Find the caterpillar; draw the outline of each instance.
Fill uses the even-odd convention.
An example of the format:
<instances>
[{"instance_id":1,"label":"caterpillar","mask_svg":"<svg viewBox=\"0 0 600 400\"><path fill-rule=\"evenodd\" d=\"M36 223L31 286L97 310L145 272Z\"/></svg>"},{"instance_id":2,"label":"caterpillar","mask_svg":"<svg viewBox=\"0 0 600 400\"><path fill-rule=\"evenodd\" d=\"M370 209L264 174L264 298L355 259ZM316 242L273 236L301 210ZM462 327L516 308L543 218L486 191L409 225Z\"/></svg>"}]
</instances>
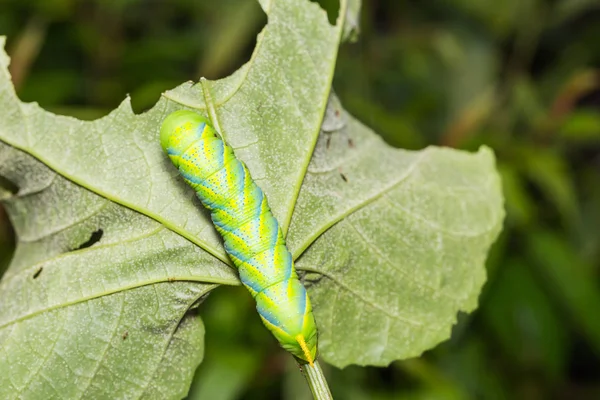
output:
<instances>
[{"instance_id":1,"label":"caterpillar","mask_svg":"<svg viewBox=\"0 0 600 400\"><path fill-rule=\"evenodd\" d=\"M187 184L193 188L204 207L209 210L215 228L223 238L225 251L238 270L241 281L256 300L256 308L263 323L277 339L281 346L302 362L312 365L317 355L317 331L309 297L296 272L291 254L287 248L280 226L270 209L265 194L253 180L245 164L236 158L232 148L228 146L206 118L193 111L181 110L169 114L163 122L160 132L161 145Z\"/></svg>"}]
</instances>

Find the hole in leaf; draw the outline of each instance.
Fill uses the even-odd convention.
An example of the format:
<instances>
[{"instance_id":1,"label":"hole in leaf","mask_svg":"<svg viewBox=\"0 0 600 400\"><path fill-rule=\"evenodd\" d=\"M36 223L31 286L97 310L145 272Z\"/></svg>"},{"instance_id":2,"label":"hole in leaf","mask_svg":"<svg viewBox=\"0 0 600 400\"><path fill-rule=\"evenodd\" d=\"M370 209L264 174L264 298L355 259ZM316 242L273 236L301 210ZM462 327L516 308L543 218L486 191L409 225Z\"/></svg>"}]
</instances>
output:
<instances>
[{"instance_id":1,"label":"hole in leaf","mask_svg":"<svg viewBox=\"0 0 600 400\"><path fill-rule=\"evenodd\" d=\"M11 222L2 204L0 202L0 278L1 278L9 264L14 254L16 239L15 233Z\"/></svg>"},{"instance_id":2,"label":"hole in leaf","mask_svg":"<svg viewBox=\"0 0 600 400\"><path fill-rule=\"evenodd\" d=\"M192 9L179 9L171 4L164 10L169 16L163 23L163 35L150 40L156 42L154 47L146 43L145 56L148 60L142 64L137 60L132 60L131 68L133 74L141 74L147 82L130 89L133 111L138 113L151 108L158 100L163 92L187 81L198 82L202 76L212 81L229 76L249 61L256 46L257 36L267 23L267 17L257 1L226 1L224 2L197 2ZM148 36L159 35L153 27ZM146 67L153 64L153 68Z\"/></svg>"},{"instance_id":3,"label":"hole in leaf","mask_svg":"<svg viewBox=\"0 0 600 400\"><path fill-rule=\"evenodd\" d=\"M98 229L92 233L89 239L74 250L79 250L91 247L93 245L98 242L99 242L103 235L103 231L102 229Z\"/></svg>"},{"instance_id":4,"label":"hole in leaf","mask_svg":"<svg viewBox=\"0 0 600 400\"><path fill-rule=\"evenodd\" d=\"M327 12L329 23L335 26L338 15L340 7L340 3L339 0L309 0L319 4L323 10Z\"/></svg>"},{"instance_id":5,"label":"hole in leaf","mask_svg":"<svg viewBox=\"0 0 600 400\"><path fill-rule=\"evenodd\" d=\"M219 11L213 12L213 18L209 19L206 30L208 30L202 53L199 60L197 73L193 80L197 81L200 76L213 80L229 76L249 61L256 46L257 35L261 32L267 23L267 17L257 1L244 1L242 2L233 2L226 6L221 6Z\"/></svg>"},{"instance_id":6,"label":"hole in leaf","mask_svg":"<svg viewBox=\"0 0 600 400\"><path fill-rule=\"evenodd\" d=\"M0 196L2 196L2 192L5 192L10 195L14 195L18 193L19 189L19 186L15 184L15 183L3 176L0 176Z\"/></svg>"}]
</instances>

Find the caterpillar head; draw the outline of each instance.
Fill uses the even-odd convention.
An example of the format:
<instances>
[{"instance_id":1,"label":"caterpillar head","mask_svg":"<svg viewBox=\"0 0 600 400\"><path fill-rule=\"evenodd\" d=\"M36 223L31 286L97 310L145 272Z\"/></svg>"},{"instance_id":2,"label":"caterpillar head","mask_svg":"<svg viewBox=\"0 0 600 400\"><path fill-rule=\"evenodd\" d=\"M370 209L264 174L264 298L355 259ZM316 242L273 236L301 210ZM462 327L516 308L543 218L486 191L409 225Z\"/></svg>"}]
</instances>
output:
<instances>
[{"instance_id":1,"label":"caterpillar head","mask_svg":"<svg viewBox=\"0 0 600 400\"><path fill-rule=\"evenodd\" d=\"M187 110L180 110L174 112L167 116L163 122L160 132L160 140L163 150L170 156L176 156L182 153L195 141L199 139L204 129L208 122L206 118L195 112Z\"/></svg>"}]
</instances>

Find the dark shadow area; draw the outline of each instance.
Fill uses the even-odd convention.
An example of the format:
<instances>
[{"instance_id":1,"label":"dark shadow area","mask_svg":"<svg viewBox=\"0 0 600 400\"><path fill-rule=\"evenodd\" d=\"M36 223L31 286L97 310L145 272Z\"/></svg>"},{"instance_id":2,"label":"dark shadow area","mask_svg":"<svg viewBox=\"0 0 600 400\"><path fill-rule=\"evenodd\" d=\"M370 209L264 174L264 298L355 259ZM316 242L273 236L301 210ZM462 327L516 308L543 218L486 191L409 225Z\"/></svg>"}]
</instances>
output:
<instances>
[{"instance_id":1,"label":"dark shadow area","mask_svg":"<svg viewBox=\"0 0 600 400\"><path fill-rule=\"evenodd\" d=\"M3 205L0 202L0 279L8 267L13 256L16 243L16 238L14 230L9 218Z\"/></svg>"},{"instance_id":2,"label":"dark shadow area","mask_svg":"<svg viewBox=\"0 0 600 400\"><path fill-rule=\"evenodd\" d=\"M19 190L19 186L10 180L5 177L0 175L0 190L3 190L7 192L12 195L13 195L17 194Z\"/></svg>"}]
</instances>

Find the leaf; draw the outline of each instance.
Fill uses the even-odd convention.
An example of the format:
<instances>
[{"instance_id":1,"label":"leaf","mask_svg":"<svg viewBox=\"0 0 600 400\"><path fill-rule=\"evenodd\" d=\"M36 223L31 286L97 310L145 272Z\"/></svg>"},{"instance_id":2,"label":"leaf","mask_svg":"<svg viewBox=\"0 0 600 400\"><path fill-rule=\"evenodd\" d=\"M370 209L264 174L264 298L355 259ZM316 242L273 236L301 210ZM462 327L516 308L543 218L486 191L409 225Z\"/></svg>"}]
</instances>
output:
<instances>
[{"instance_id":1,"label":"leaf","mask_svg":"<svg viewBox=\"0 0 600 400\"><path fill-rule=\"evenodd\" d=\"M18 245L10 267L0 282L0 302L3 306L0 317L0 398L43 398L52 397L85 398L112 397L111 393L120 393L127 397L181 398L186 394L195 369L203 357L203 326L190 308L215 285L207 282L237 284L237 279L230 269L186 240L145 216L111 202L67 180L30 156L0 142L0 175L10 179L19 191L4 201L18 237ZM100 240L88 247L81 248L95 233L101 232Z\"/></svg>"},{"instance_id":2,"label":"leaf","mask_svg":"<svg viewBox=\"0 0 600 400\"><path fill-rule=\"evenodd\" d=\"M360 27L359 23L360 15L360 11L362 4L362 0L348 0L348 4L346 14L344 27L343 32L343 38L345 41L356 42L360 33Z\"/></svg>"},{"instance_id":3,"label":"leaf","mask_svg":"<svg viewBox=\"0 0 600 400\"><path fill-rule=\"evenodd\" d=\"M525 171L529 176L532 181L536 183L549 200L553 203L563 219L565 226L570 226L580 218L577 203L574 180L569 166L560 153L552 149L547 149L523 148L525 155L523 158L525 166Z\"/></svg>"},{"instance_id":4,"label":"leaf","mask_svg":"<svg viewBox=\"0 0 600 400\"><path fill-rule=\"evenodd\" d=\"M513 360L512 365L525 376L533 371L544 373L549 382L558 382L565 368L568 343L568 336L560 315L552 306L552 300L543 289L528 265L518 258L506 260L488 294L487 300L480 311L482 319L494 336L503 356Z\"/></svg>"},{"instance_id":5,"label":"leaf","mask_svg":"<svg viewBox=\"0 0 600 400\"><path fill-rule=\"evenodd\" d=\"M157 137L161 121L168 112L181 107L182 95L201 96L200 110L209 107L215 123L244 158L267 193L281 221L291 217L293 197L299 187L318 134L322 112L327 99L341 29L330 25L317 4L287 0L261 2L271 21L260 36L251 61L229 79L197 85L185 84L168 94L148 113L134 116L128 99L107 117L89 123L45 112L36 103L24 104L17 99L7 71L8 57L0 51L0 87L2 158L0 174L18 190L2 192L18 237L16 254L0 285L0 398L45 398L58 396L72 398L125 397L180 398L186 396L194 370L203 358L203 327L191 308L217 284L240 284L233 270L223 263L228 261L206 214L199 211L191 190L183 185L161 151ZM279 182L295 182L296 190L288 191L291 185L277 186ZM282 160L291 162L289 168L279 168ZM296 137L296 143L283 139L284 135ZM307 86L303 79L310 78L315 85Z\"/></svg>"},{"instance_id":6,"label":"leaf","mask_svg":"<svg viewBox=\"0 0 600 400\"><path fill-rule=\"evenodd\" d=\"M206 361L202 368L202 374L198 379L194 381L197 386L192 385L188 398L190 400L201 400L205 399L220 400L230 400L239 399L244 389L257 373L257 356L248 351L248 349L241 346L231 345L226 349L220 349L221 351L209 364L211 368L207 368Z\"/></svg>"},{"instance_id":7,"label":"leaf","mask_svg":"<svg viewBox=\"0 0 600 400\"><path fill-rule=\"evenodd\" d=\"M600 355L600 322L595 313L600 307L600 295L598 291L598 285L594 274L590 272L590 267L585 264L572 248L567 245L567 241L562 235L555 232L539 230L529 233L526 244L528 256L549 289L556 297L565 311L569 319L573 321L589 344L590 348L595 354Z\"/></svg>"},{"instance_id":8,"label":"leaf","mask_svg":"<svg viewBox=\"0 0 600 400\"><path fill-rule=\"evenodd\" d=\"M3 143L1 175L19 189L3 193L19 239L16 256L0 284L0 357L0 385L2 397L64 394L69 397L105 397L123 392L125 397L180 397L186 393L193 370L200 361L202 329L192 311L202 297L218 284L239 284L209 220L160 149L157 136L161 120L172 110L188 107L208 115L269 197L269 202L286 233L299 270L304 272L319 325L322 357L338 367L352 363L382 365L398 358L414 356L448 337L458 310L472 310L485 278L484 255L500 229L503 213L499 181L491 152L485 148L474 154L432 147L416 153L393 149L346 113L334 96L325 110L347 5L343 0L337 25L331 26L319 4L293 0L260 1L269 21L248 64L226 79L185 84L165 94L153 109L142 115L133 115L128 99L107 117L89 123L51 114L34 104L20 103L6 73L8 58L0 52L0 139Z\"/></svg>"},{"instance_id":9,"label":"leaf","mask_svg":"<svg viewBox=\"0 0 600 400\"><path fill-rule=\"evenodd\" d=\"M490 362L490 360L497 356L497 350L487 345L487 337L482 337L477 332L473 332L458 346L444 346L446 351L436 352L439 357L438 363L443 371L445 377L462 391L464 399L474 398L497 399L511 398L514 394L514 389L507 381L506 377L497 362Z\"/></svg>"},{"instance_id":10,"label":"leaf","mask_svg":"<svg viewBox=\"0 0 600 400\"><path fill-rule=\"evenodd\" d=\"M484 264L487 252L500 230L504 214L499 180L491 151L484 147L474 154L443 148L430 147L416 152L390 148L370 130L342 110L331 101L339 116L329 112L322 126L335 127L332 117L338 120L337 130L321 135L297 202L288 238L288 245L297 261L297 268L304 271L319 328L320 352L327 361L339 367L350 364L369 365L387 365L393 360L417 356L448 337L458 311L471 311L476 308L478 295L485 280Z\"/></svg>"},{"instance_id":11,"label":"leaf","mask_svg":"<svg viewBox=\"0 0 600 400\"><path fill-rule=\"evenodd\" d=\"M453 11L459 11L464 14L484 25L486 30L490 31L498 37L501 38L505 37L514 31L518 27L521 20L531 13L526 13L531 7L532 1L524 1L508 0L498 3L491 0L484 0L475 2L467 0L452 0L450 6Z\"/></svg>"},{"instance_id":12,"label":"leaf","mask_svg":"<svg viewBox=\"0 0 600 400\"><path fill-rule=\"evenodd\" d=\"M587 12L591 13L599 8L599 3L595 0L560 0L556 5L552 21L554 25L558 25L570 19L575 18L579 14L583 14Z\"/></svg>"},{"instance_id":13,"label":"leaf","mask_svg":"<svg viewBox=\"0 0 600 400\"><path fill-rule=\"evenodd\" d=\"M518 225L527 225L536 220L538 209L527 190L527 180L523 177L521 172L511 164L503 164L498 166L502 179L503 192L505 199L507 212L509 220Z\"/></svg>"},{"instance_id":14,"label":"leaf","mask_svg":"<svg viewBox=\"0 0 600 400\"><path fill-rule=\"evenodd\" d=\"M594 110L578 109L567 115L560 128L559 132L562 137L575 143L591 144L600 142L600 113Z\"/></svg>"}]
</instances>

